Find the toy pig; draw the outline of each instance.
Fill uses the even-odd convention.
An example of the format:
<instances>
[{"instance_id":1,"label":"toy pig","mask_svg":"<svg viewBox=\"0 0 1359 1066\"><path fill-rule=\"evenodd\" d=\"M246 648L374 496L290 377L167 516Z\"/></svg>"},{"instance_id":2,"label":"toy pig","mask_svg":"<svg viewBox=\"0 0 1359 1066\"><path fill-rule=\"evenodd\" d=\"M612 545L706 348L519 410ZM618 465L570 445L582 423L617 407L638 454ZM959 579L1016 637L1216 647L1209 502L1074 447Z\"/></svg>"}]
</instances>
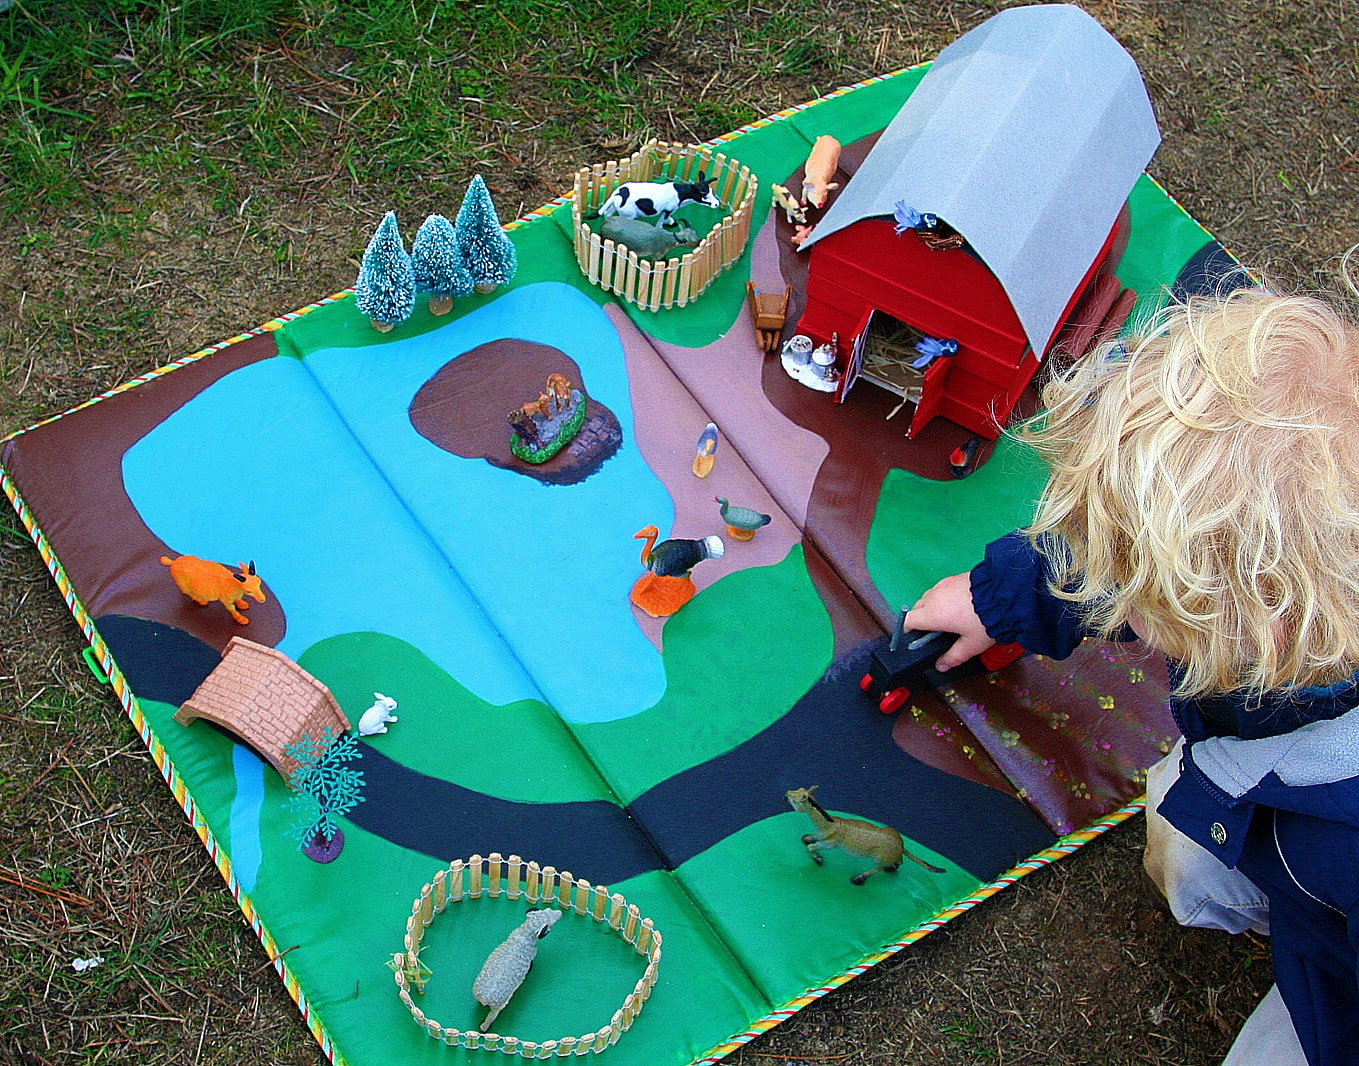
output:
<instances>
[{"instance_id":1,"label":"toy pig","mask_svg":"<svg viewBox=\"0 0 1359 1066\"><path fill-rule=\"evenodd\" d=\"M368 736L387 732L387 723L398 722L398 717L391 713L397 706L397 701L380 693L374 692L375 701L373 705L364 711L360 718L358 730L360 736Z\"/></svg>"}]
</instances>

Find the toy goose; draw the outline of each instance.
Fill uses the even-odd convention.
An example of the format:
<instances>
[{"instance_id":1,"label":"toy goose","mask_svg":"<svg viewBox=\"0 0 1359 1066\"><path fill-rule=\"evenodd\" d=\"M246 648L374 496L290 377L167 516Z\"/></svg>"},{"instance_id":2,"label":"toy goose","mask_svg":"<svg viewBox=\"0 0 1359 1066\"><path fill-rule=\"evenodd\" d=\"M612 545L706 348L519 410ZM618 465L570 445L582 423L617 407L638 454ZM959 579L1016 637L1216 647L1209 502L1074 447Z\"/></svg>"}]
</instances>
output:
<instances>
[{"instance_id":1,"label":"toy goose","mask_svg":"<svg viewBox=\"0 0 1359 1066\"><path fill-rule=\"evenodd\" d=\"M744 541L752 539L755 535L756 531L772 521L771 516L747 507L730 505L726 498L718 496L713 499L720 504L720 516L727 525L727 531L733 539Z\"/></svg>"},{"instance_id":2,"label":"toy goose","mask_svg":"<svg viewBox=\"0 0 1359 1066\"><path fill-rule=\"evenodd\" d=\"M562 911L548 908L529 911L524 921L498 946L491 952L473 984L473 995L480 1004L489 1008L489 1012L480 1025L480 1031L486 1032L494 1020L523 982L537 954L538 942L547 935L553 924L562 917Z\"/></svg>"},{"instance_id":3,"label":"toy goose","mask_svg":"<svg viewBox=\"0 0 1359 1066\"><path fill-rule=\"evenodd\" d=\"M698 540L682 539L668 539L656 545L655 541L659 531L655 526L647 526L633 537L646 540L641 556L641 562L651 573L661 577L686 577L696 564L707 559L721 558L724 553L724 545L720 537L711 535Z\"/></svg>"},{"instance_id":4,"label":"toy goose","mask_svg":"<svg viewBox=\"0 0 1359 1066\"><path fill-rule=\"evenodd\" d=\"M674 613L696 594L696 587L688 574L700 561L723 557L725 546L720 536L712 535L697 540L685 539L670 539L657 544L658 529L650 524L634 535L634 539L645 539L640 561L647 571L634 584L629 597L634 604L653 617L666 617Z\"/></svg>"}]
</instances>

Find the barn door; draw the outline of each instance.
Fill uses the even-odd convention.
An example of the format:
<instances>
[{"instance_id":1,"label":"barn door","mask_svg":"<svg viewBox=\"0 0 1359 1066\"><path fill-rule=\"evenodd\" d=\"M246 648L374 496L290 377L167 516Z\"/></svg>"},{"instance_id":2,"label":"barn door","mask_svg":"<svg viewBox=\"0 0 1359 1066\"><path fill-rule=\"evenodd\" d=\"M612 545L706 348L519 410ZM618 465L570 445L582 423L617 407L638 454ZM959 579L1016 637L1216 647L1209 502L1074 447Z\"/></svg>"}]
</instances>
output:
<instances>
[{"instance_id":1,"label":"barn door","mask_svg":"<svg viewBox=\"0 0 1359 1066\"><path fill-rule=\"evenodd\" d=\"M945 391L946 380L956 360L956 357L935 358L926 370L923 377L921 397L918 403L906 436L910 440L928 424L938 413Z\"/></svg>"},{"instance_id":2,"label":"barn door","mask_svg":"<svg viewBox=\"0 0 1359 1066\"><path fill-rule=\"evenodd\" d=\"M870 323L876 311L870 310L853 341L846 365L834 397L835 403L843 403L861 372Z\"/></svg>"}]
</instances>

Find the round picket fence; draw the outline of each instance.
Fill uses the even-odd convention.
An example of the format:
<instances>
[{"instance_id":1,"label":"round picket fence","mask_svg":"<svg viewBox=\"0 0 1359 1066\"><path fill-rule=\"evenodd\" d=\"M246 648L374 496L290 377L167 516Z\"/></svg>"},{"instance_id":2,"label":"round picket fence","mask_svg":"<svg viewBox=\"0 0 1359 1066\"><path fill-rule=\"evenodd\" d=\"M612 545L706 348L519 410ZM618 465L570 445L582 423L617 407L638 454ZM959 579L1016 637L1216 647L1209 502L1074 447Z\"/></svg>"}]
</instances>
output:
<instances>
[{"instance_id":1,"label":"round picket fence","mask_svg":"<svg viewBox=\"0 0 1359 1066\"><path fill-rule=\"evenodd\" d=\"M432 1037L450 1046L484 1050L536 1059L597 1053L613 1045L637 1018L655 986L661 954L661 937L650 918L645 918L619 894L548 866L493 852L486 859L478 855L453 861L424 885L407 922L403 951L395 954L391 961L399 996L417 1022ZM500 1034L447 1027L430 1018L418 1007L412 994L422 995L431 973L419 958L425 931L449 905L471 900L500 898L560 908L566 917L581 916L601 925L601 930L616 934L647 960L642 976L606 1025L590 1033L540 1041L530 1041Z\"/></svg>"},{"instance_id":2,"label":"round picket fence","mask_svg":"<svg viewBox=\"0 0 1359 1066\"><path fill-rule=\"evenodd\" d=\"M655 311L686 305L704 292L711 282L741 256L748 241L758 179L747 167L706 145L688 145L652 140L626 159L580 168L575 177L572 207L574 242L578 265L590 282L645 310ZM698 182L700 172L713 181L711 187L730 212L708 232L695 247L681 255L652 261L594 231L586 221L620 185L630 181Z\"/></svg>"}]
</instances>

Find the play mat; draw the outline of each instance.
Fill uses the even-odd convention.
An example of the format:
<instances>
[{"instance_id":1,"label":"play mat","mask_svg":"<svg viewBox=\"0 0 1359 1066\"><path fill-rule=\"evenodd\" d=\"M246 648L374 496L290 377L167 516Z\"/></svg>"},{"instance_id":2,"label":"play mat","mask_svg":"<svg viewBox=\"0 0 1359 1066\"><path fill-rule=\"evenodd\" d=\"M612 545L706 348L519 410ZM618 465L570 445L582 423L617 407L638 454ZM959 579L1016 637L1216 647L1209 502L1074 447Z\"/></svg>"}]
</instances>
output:
<instances>
[{"instance_id":1,"label":"play mat","mask_svg":"<svg viewBox=\"0 0 1359 1066\"><path fill-rule=\"evenodd\" d=\"M950 478L947 458L970 434L941 417L907 441L896 395L865 381L842 403L802 385L756 343L745 282L780 293L800 270L767 189L794 180L818 135L841 140L843 178L921 80L923 67L869 81L735 132L710 146L750 169L762 190L745 253L688 306L653 313L613 299L578 269L566 198L509 226L519 265L512 285L455 300L452 314L434 318L423 304L390 332L377 332L344 291L187 358L0 442L0 483L39 547L112 684L328 1057L355 1066L480 1061L483 1051L455 1050L412 1018L393 976L414 906L427 988L406 997L451 1033L474 1033L484 1013L470 990L486 954L524 919L527 878L568 910L494 1030L534 1057L596 1049L560 1039L605 1033L637 989L650 995L605 1057L616 1066L710 1062L1019 877L1137 811L1146 769L1171 742L1163 664L1135 646L1088 644L1063 663L1027 655L1002 670L920 688L891 716L859 684L904 603L977 559L985 542L1025 521L1044 473L1034 456L1006 437L969 478ZM299 850L286 780L255 750L208 720L174 719L241 635L322 682L352 726L381 692L397 701L387 732L359 738L360 801L339 818L344 849L326 865ZM1145 310L1228 257L1149 176L1130 196L1131 236L1116 272ZM539 467L511 457L505 416L559 372L589 397L582 446ZM651 618L629 603L647 525L669 538L725 537L725 554L695 566L696 597L670 618ZM909 854L898 872L850 883L871 861L828 850L818 866L801 840L814 826L784 795L813 785L824 808L897 828ZM265 594L239 626L218 603L198 608L174 586L161 555L254 564ZM715 496L771 517L750 541L728 536ZM711 475L695 477L695 451L709 422L718 428ZM664 945L637 940L642 919Z\"/></svg>"}]
</instances>

